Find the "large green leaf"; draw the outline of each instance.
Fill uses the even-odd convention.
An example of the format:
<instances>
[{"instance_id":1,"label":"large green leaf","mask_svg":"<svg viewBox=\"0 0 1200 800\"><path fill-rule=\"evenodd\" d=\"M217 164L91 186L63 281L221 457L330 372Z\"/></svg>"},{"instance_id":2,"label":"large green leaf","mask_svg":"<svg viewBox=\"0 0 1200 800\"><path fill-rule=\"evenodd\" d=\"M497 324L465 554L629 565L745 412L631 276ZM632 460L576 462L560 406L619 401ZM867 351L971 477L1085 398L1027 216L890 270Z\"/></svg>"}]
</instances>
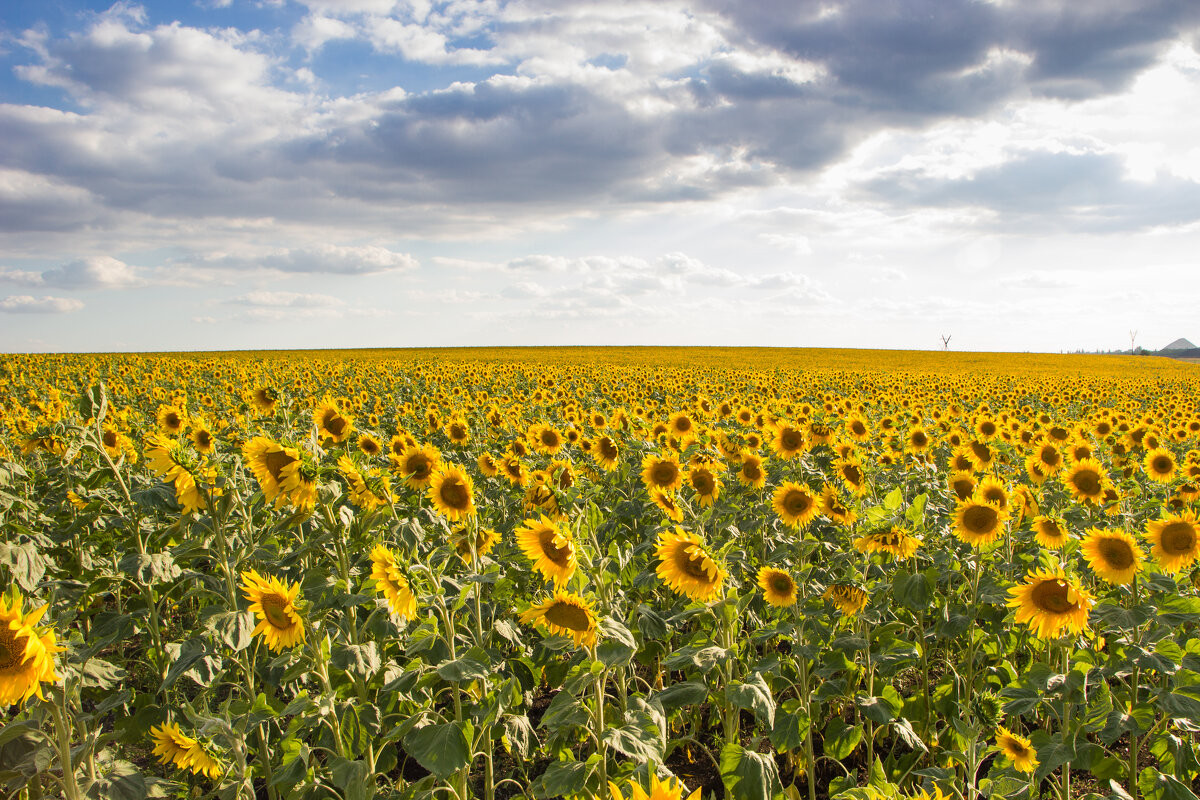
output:
<instances>
[{"instance_id":1,"label":"large green leaf","mask_svg":"<svg viewBox=\"0 0 1200 800\"><path fill-rule=\"evenodd\" d=\"M731 743L725 745L721 753L720 762L722 779L727 791L727 796L733 800L772 800L785 797L775 761L770 754L762 754L748 750L737 744Z\"/></svg>"},{"instance_id":2,"label":"large green leaf","mask_svg":"<svg viewBox=\"0 0 1200 800\"><path fill-rule=\"evenodd\" d=\"M848 725L839 718L834 718L826 726L823 739L825 754L839 761L848 757L862 740L863 732L860 727Z\"/></svg>"},{"instance_id":3,"label":"large green leaf","mask_svg":"<svg viewBox=\"0 0 1200 800\"><path fill-rule=\"evenodd\" d=\"M423 767L444 780L470 763L470 750L464 731L455 723L444 723L424 727L409 732L403 739L405 748Z\"/></svg>"},{"instance_id":4,"label":"large green leaf","mask_svg":"<svg viewBox=\"0 0 1200 800\"><path fill-rule=\"evenodd\" d=\"M730 685L726 691L727 699L737 707L752 711L759 722L769 729L774 726L775 704L770 688L766 683L761 673L755 673L744 682Z\"/></svg>"}]
</instances>

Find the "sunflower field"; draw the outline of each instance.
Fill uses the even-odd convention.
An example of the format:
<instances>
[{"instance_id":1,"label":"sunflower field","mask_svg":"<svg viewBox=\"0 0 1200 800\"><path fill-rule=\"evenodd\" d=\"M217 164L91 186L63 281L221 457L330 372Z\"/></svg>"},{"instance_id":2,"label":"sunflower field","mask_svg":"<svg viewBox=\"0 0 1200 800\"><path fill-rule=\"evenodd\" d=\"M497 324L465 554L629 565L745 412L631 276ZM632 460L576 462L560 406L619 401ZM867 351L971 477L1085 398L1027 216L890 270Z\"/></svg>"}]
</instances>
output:
<instances>
[{"instance_id":1,"label":"sunflower field","mask_svg":"<svg viewBox=\"0 0 1200 800\"><path fill-rule=\"evenodd\" d=\"M1195 800L1200 789L1200 367L1156 358L767 349L540 348L500 349L0 356L0 795L24 798L592 798L652 800L1087 798Z\"/></svg>"}]
</instances>

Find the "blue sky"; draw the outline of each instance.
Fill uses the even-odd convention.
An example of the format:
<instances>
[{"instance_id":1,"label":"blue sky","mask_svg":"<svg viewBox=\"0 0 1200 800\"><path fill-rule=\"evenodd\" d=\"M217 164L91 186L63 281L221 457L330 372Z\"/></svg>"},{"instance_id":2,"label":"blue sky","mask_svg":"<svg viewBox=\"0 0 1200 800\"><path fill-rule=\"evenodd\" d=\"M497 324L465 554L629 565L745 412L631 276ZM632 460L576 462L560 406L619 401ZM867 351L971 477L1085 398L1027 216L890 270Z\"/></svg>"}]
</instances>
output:
<instances>
[{"instance_id":1,"label":"blue sky","mask_svg":"<svg viewBox=\"0 0 1200 800\"><path fill-rule=\"evenodd\" d=\"M633 1L206 0L117 4L64 0L15 1L0 6L0 351L41 351L576 344L748 345L937 348L946 333L954 350L1051 350L1128 348L1130 329L1151 349L1183 336L1200 341L1194 310L1200 298L1200 5L1190 0L1086 3L1051 0L655 0Z\"/></svg>"}]
</instances>

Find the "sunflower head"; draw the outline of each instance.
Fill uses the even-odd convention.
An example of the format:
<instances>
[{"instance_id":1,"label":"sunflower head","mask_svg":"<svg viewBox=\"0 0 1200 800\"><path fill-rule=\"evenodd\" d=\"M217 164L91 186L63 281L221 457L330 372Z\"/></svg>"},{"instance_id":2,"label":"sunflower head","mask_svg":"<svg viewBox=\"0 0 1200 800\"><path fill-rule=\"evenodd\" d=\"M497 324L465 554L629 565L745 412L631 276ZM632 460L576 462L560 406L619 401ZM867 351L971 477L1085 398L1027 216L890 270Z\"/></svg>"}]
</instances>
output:
<instances>
[{"instance_id":1,"label":"sunflower head","mask_svg":"<svg viewBox=\"0 0 1200 800\"><path fill-rule=\"evenodd\" d=\"M638 784L630 783L628 795L623 795L615 783L609 781L610 800L700 800L701 788L697 789L685 798L687 791L686 786L675 778L669 778L662 782L651 770L649 789L644 789Z\"/></svg>"},{"instance_id":2,"label":"sunflower head","mask_svg":"<svg viewBox=\"0 0 1200 800\"><path fill-rule=\"evenodd\" d=\"M1016 609L1016 620L1018 624L1027 624L1033 633L1040 638L1056 638L1066 633L1077 635L1087 631L1090 611L1095 602L1094 596L1068 578L1060 567L1054 570L1037 570L1028 572L1024 583L1009 589L1010 598L1007 603L1008 607Z\"/></svg>"},{"instance_id":3,"label":"sunflower head","mask_svg":"<svg viewBox=\"0 0 1200 800\"><path fill-rule=\"evenodd\" d=\"M642 462L642 480L648 490L656 489L660 491L669 492L674 491L682 485L683 473L679 462L673 453L659 456L647 455Z\"/></svg>"},{"instance_id":4,"label":"sunflower head","mask_svg":"<svg viewBox=\"0 0 1200 800\"><path fill-rule=\"evenodd\" d=\"M810 524L820 511L820 504L819 500L808 486L789 481L782 484L774 493L772 505L776 513L783 522L793 528L803 528Z\"/></svg>"},{"instance_id":5,"label":"sunflower head","mask_svg":"<svg viewBox=\"0 0 1200 800\"><path fill-rule=\"evenodd\" d=\"M896 559L904 560L912 557L920 546L921 540L913 536L906 529L896 526L889 527L869 532L854 540L854 547L861 552L868 553L886 553Z\"/></svg>"},{"instance_id":6,"label":"sunflower head","mask_svg":"<svg viewBox=\"0 0 1200 800\"><path fill-rule=\"evenodd\" d=\"M722 590L727 574L706 548L700 536L677 527L674 533L664 532L659 536L656 554L660 561L656 569L659 577L674 591L699 602L709 602L717 597Z\"/></svg>"},{"instance_id":7,"label":"sunflower head","mask_svg":"<svg viewBox=\"0 0 1200 800\"><path fill-rule=\"evenodd\" d=\"M1151 553L1158 561L1164 572L1175 573L1190 566L1200 555L1200 526L1193 511L1185 510L1180 513L1166 514L1147 524L1146 536L1152 545Z\"/></svg>"},{"instance_id":8,"label":"sunflower head","mask_svg":"<svg viewBox=\"0 0 1200 800\"><path fill-rule=\"evenodd\" d=\"M519 548L533 563L534 568L547 580L551 580L557 585L561 585L570 579L578 565L575 544L569 528L562 528L546 516L542 515L537 519L526 519L523 526L515 531Z\"/></svg>"},{"instance_id":9,"label":"sunflower head","mask_svg":"<svg viewBox=\"0 0 1200 800\"><path fill-rule=\"evenodd\" d=\"M702 507L711 507L720 494L721 482L716 473L708 466L697 466L688 471L687 481L694 491L697 499Z\"/></svg>"},{"instance_id":10,"label":"sunflower head","mask_svg":"<svg viewBox=\"0 0 1200 800\"><path fill-rule=\"evenodd\" d=\"M475 515L476 511L473 494L473 486L470 477L462 470L455 466L443 466L432 477L428 491L429 498L438 511L453 522Z\"/></svg>"},{"instance_id":11,"label":"sunflower head","mask_svg":"<svg viewBox=\"0 0 1200 800\"><path fill-rule=\"evenodd\" d=\"M353 419L346 413L332 400L326 398L319 403L314 410L313 419L319 438L331 440L336 443L342 442L349 436L353 429Z\"/></svg>"},{"instance_id":12,"label":"sunflower head","mask_svg":"<svg viewBox=\"0 0 1200 800\"><path fill-rule=\"evenodd\" d=\"M1061 517L1049 515L1042 515L1034 518L1031 524L1036 539L1041 546L1050 549L1060 550L1071 536L1065 521Z\"/></svg>"},{"instance_id":13,"label":"sunflower head","mask_svg":"<svg viewBox=\"0 0 1200 800\"><path fill-rule=\"evenodd\" d=\"M1125 585L1131 583L1140 570L1144 559L1144 553L1130 534L1122 530L1108 530L1092 527L1087 533L1081 544L1081 551L1092 570L1101 578L1110 584Z\"/></svg>"},{"instance_id":14,"label":"sunflower head","mask_svg":"<svg viewBox=\"0 0 1200 800\"><path fill-rule=\"evenodd\" d=\"M1035 771L1039 763L1036 752L1028 738L1010 732L1004 726L999 726L996 731L996 748L1013 763L1014 767L1019 771L1031 774Z\"/></svg>"},{"instance_id":15,"label":"sunflower head","mask_svg":"<svg viewBox=\"0 0 1200 800\"><path fill-rule=\"evenodd\" d=\"M1065 486L1078 501L1086 503L1098 503L1102 500L1109 485L1109 480L1102 464L1094 459L1083 459L1072 466L1062 479Z\"/></svg>"},{"instance_id":16,"label":"sunflower head","mask_svg":"<svg viewBox=\"0 0 1200 800\"><path fill-rule=\"evenodd\" d=\"M765 599L772 605L778 607L787 607L795 604L798 596L797 584L790 574L784 570L768 567L763 567L758 570L757 580L758 586L763 590Z\"/></svg>"},{"instance_id":17,"label":"sunflower head","mask_svg":"<svg viewBox=\"0 0 1200 800\"><path fill-rule=\"evenodd\" d=\"M1007 512L994 503L980 500L974 497L969 500L960 502L956 508L954 534L963 541L973 546L978 547L989 545L997 541L1004 534L1004 524L1008 517Z\"/></svg>"},{"instance_id":18,"label":"sunflower head","mask_svg":"<svg viewBox=\"0 0 1200 800\"><path fill-rule=\"evenodd\" d=\"M22 703L34 694L43 699L41 683L55 683L60 679L55 672L54 655L65 649L57 645L54 631L40 627L38 623L47 610L48 604L27 613L23 612L23 597L14 587L0 599L0 707Z\"/></svg>"},{"instance_id":19,"label":"sunflower head","mask_svg":"<svg viewBox=\"0 0 1200 800\"><path fill-rule=\"evenodd\" d=\"M391 613L402 620L413 619L416 614L416 599L394 553L384 545L376 545L372 550L370 555L372 566L370 579L375 581L376 589L384 595Z\"/></svg>"},{"instance_id":20,"label":"sunflower head","mask_svg":"<svg viewBox=\"0 0 1200 800\"><path fill-rule=\"evenodd\" d=\"M261 634L272 652L277 652L305 641L304 621L296 602L300 588L300 583L285 584L275 576L262 576L253 569L242 573L243 582L242 586L246 599L250 601L250 609L260 621L252 634L257 635Z\"/></svg>"},{"instance_id":21,"label":"sunflower head","mask_svg":"<svg viewBox=\"0 0 1200 800\"><path fill-rule=\"evenodd\" d=\"M827 588L822 597L835 605L844 616L856 616L865 606L870 596L860 587L849 584L833 584Z\"/></svg>"},{"instance_id":22,"label":"sunflower head","mask_svg":"<svg viewBox=\"0 0 1200 800\"><path fill-rule=\"evenodd\" d=\"M184 734L177 723L167 723L163 725L152 727L150 731L153 744L152 754L163 764L173 763L182 769L189 769L195 774L203 774L211 780L217 779L222 773L221 765L208 753L200 742Z\"/></svg>"},{"instance_id":23,"label":"sunflower head","mask_svg":"<svg viewBox=\"0 0 1200 800\"><path fill-rule=\"evenodd\" d=\"M557 590L552 598L542 603L531 607L520 615L521 622L531 622L553 634L561 634L571 637L577 647L592 647L597 642L598 628L598 618L589 601L580 595Z\"/></svg>"}]
</instances>

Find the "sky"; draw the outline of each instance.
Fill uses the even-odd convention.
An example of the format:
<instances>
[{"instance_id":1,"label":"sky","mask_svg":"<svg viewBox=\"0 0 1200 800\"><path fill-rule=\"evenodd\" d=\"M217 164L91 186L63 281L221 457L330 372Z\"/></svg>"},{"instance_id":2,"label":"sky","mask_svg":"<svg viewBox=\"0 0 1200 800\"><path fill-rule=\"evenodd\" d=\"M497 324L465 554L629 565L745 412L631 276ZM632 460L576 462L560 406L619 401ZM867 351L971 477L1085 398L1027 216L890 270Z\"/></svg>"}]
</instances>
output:
<instances>
[{"instance_id":1,"label":"sky","mask_svg":"<svg viewBox=\"0 0 1200 800\"><path fill-rule=\"evenodd\" d=\"M506 345L696 345L942 349L1047 352L1162 347L1177 338L1200 336L1200 4L1192 0L565 0L168 0L116 3L75 0L8 0L0 6L0 352L209 350Z\"/></svg>"}]
</instances>

